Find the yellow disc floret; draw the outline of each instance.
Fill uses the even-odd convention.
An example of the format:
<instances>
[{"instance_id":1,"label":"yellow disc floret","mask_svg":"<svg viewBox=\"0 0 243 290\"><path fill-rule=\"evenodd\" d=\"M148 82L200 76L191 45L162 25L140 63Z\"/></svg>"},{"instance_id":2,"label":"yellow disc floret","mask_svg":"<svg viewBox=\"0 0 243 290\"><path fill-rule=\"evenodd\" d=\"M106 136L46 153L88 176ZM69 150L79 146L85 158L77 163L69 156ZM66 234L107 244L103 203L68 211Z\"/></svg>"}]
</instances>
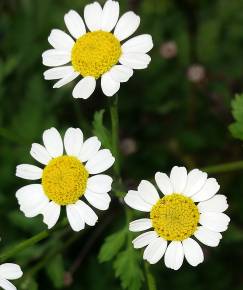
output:
<instances>
[{"instance_id":1,"label":"yellow disc floret","mask_svg":"<svg viewBox=\"0 0 243 290\"><path fill-rule=\"evenodd\" d=\"M199 219L199 212L197 207L191 198L186 197L182 195L174 193L170 195L165 196L158 201L152 208L150 213L150 217L152 221L153 226L158 235L165 239L169 241L181 241L189 237L196 231Z\"/></svg>"},{"instance_id":2,"label":"yellow disc floret","mask_svg":"<svg viewBox=\"0 0 243 290\"><path fill-rule=\"evenodd\" d=\"M93 32L89 32L85 34L78 39L73 47L71 57L72 64L75 71L79 72L83 77L89 76L93 76L97 79L106 72L110 70L111 67L118 63L121 53L121 45L119 41L112 33L103 31L97 31Z\"/></svg>"},{"instance_id":3,"label":"yellow disc floret","mask_svg":"<svg viewBox=\"0 0 243 290\"><path fill-rule=\"evenodd\" d=\"M42 185L45 193L49 199L60 205L66 205L75 203L85 192L88 178L89 175L83 164L76 157L70 156L61 156L51 160L43 170L42 181Z\"/></svg>"}]
</instances>

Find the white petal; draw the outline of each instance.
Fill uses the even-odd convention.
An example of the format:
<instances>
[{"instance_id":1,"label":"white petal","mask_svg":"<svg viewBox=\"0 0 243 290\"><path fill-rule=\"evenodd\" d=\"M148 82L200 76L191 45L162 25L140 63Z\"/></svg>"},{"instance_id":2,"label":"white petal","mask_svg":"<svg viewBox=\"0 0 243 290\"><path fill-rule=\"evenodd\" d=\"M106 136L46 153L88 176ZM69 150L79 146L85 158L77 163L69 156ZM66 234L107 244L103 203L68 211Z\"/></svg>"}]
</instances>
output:
<instances>
[{"instance_id":1,"label":"white petal","mask_svg":"<svg viewBox=\"0 0 243 290\"><path fill-rule=\"evenodd\" d=\"M213 247L217 247L222 237L223 236L219 233L214 231L212 231L202 226L200 226L194 234L194 235L199 241L208 246Z\"/></svg>"},{"instance_id":2,"label":"white petal","mask_svg":"<svg viewBox=\"0 0 243 290\"><path fill-rule=\"evenodd\" d=\"M20 206L20 210L24 213L26 217L33 217L41 213L41 212L49 202L49 200L45 194L43 190L42 185L38 184L32 184L23 187L19 189L16 193L16 197Z\"/></svg>"},{"instance_id":3,"label":"white petal","mask_svg":"<svg viewBox=\"0 0 243 290\"><path fill-rule=\"evenodd\" d=\"M109 203L110 205L111 200L110 196L106 193L102 194L98 194L93 192L87 189L84 195L85 197L91 205L100 210L107 210L109 207Z\"/></svg>"},{"instance_id":4,"label":"white petal","mask_svg":"<svg viewBox=\"0 0 243 290\"><path fill-rule=\"evenodd\" d=\"M184 188L185 188L187 180L187 171L185 167L182 167L174 166L171 171L170 175L170 179L173 187L173 192L176 193L182 193Z\"/></svg>"},{"instance_id":5,"label":"white petal","mask_svg":"<svg viewBox=\"0 0 243 290\"><path fill-rule=\"evenodd\" d=\"M150 204L153 205L159 200L159 196L157 191L153 184L148 181L144 180L142 180L139 185L138 188L138 192L141 197L145 202Z\"/></svg>"},{"instance_id":6,"label":"white petal","mask_svg":"<svg viewBox=\"0 0 243 290\"><path fill-rule=\"evenodd\" d=\"M189 197L191 196L200 190L205 183L207 179L207 173L205 173L197 169L193 169L188 173L187 182L185 187L183 191L183 194Z\"/></svg>"},{"instance_id":7,"label":"white petal","mask_svg":"<svg viewBox=\"0 0 243 290\"><path fill-rule=\"evenodd\" d=\"M17 290L17 289L12 283L5 279L0 277L0 287L4 289L5 290Z\"/></svg>"},{"instance_id":8,"label":"white petal","mask_svg":"<svg viewBox=\"0 0 243 290\"><path fill-rule=\"evenodd\" d=\"M49 69L44 72L44 78L47 80L54 80L63 78L68 75L69 75L74 72L73 67L71 66L62 66L60 67L56 67Z\"/></svg>"},{"instance_id":9,"label":"white petal","mask_svg":"<svg viewBox=\"0 0 243 290\"><path fill-rule=\"evenodd\" d=\"M84 142L79 155L79 159L83 162L85 162L95 155L98 151L100 149L101 143L98 139L97 137L91 137Z\"/></svg>"},{"instance_id":10,"label":"white petal","mask_svg":"<svg viewBox=\"0 0 243 290\"><path fill-rule=\"evenodd\" d=\"M7 263L0 265L0 277L2 277L6 279L11 280L20 279L18 278L22 277L23 273L19 265L11 263Z\"/></svg>"},{"instance_id":11,"label":"white petal","mask_svg":"<svg viewBox=\"0 0 243 290\"><path fill-rule=\"evenodd\" d=\"M179 241L172 241L169 245L166 251L165 256L165 264L167 268L170 268L174 270L178 270L182 265L184 257L184 253L182 245L183 244Z\"/></svg>"},{"instance_id":12,"label":"white petal","mask_svg":"<svg viewBox=\"0 0 243 290\"><path fill-rule=\"evenodd\" d=\"M204 258L203 252L199 244L194 240L190 238L188 238L182 242L186 260L187 260L190 265L194 266L194 267L203 262Z\"/></svg>"},{"instance_id":13,"label":"white petal","mask_svg":"<svg viewBox=\"0 0 243 290\"><path fill-rule=\"evenodd\" d=\"M101 84L102 90L105 95L110 97L117 93L120 88L120 83L116 81L112 78L112 73L111 75L110 71L102 75L101 80Z\"/></svg>"},{"instance_id":14,"label":"white petal","mask_svg":"<svg viewBox=\"0 0 243 290\"><path fill-rule=\"evenodd\" d=\"M209 199L217 193L220 187L215 178L210 178L208 179L207 179L204 185L199 192L192 196L193 201L195 202L199 202L204 201Z\"/></svg>"},{"instance_id":15,"label":"white petal","mask_svg":"<svg viewBox=\"0 0 243 290\"><path fill-rule=\"evenodd\" d=\"M114 35L121 41L127 38L133 34L137 29L139 27L140 21L140 17L135 14L134 12L130 11L122 15L117 24L114 33Z\"/></svg>"},{"instance_id":16,"label":"white petal","mask_svg":"<svg viewBox=\"0 0 243 290\"><path fill-rule=\"evenodd\" d=\"M98 175L93 176L89 178L88 179L87 184L87 188L96 193L102 193L109 192L111 189L112 179L111 177L107 175L100 174Z\"/></svg>"},{"instance_id":17,"label":"white petal","mask_svg":"<svg viewBox=\"0 0 243 290\"><path fill-rule=\"evenodd\" d=\"M59 66L67 64L71 60L71 56L69 52L65 51L62 51L54 49L52 49L45 51L42 55L42 61L45 66L51 66L49 67L55 66Z\"/></svg>"},{"instance_id":18,"label":"white petal","mask_svg":"<svg viewBox=\"0 0 243 290\"><path fill-rule=\"evenodd\" d=\"M73 39L70 36L64 32L58 29L53 29L51 32L50 36L48 37L48 41L55 49L60 50L64 50L70 52L73 47L74 43L75 44Z\"/></svg>"},{"instance_id":19,"label":"white petal","mask_svg":"<svg viewBox=\"0 0 243 290\"><path fill-rule=\"evenodd\" d=\"M65 13L64 20L66 25L71 35L76 39L80 37L87 32L83 21L81 17L76 11L72 10L70 10L66 15Z\"/></svg>"},{"instance_id":20,"label":"white petal","mask_svg":"<svg viewBox=\"0 0 243 290\"><path fill-rule=\"evenodd\" d=\"M227 196L221 195L216 194L215 196L210 199L206 201L201 202L198 204L198 208L201 213L208 212L224 212L228 207L228 205L226 197Z\"/></svg>"},{"instance_id":21,"label":"white petal","mask_svg":"<svg viewBox=\"0 0 243 290\"><path fill-rule=\"evenodd\" d=\"M141 197L137 191L129 190L124 199L125 203L132 208L137 210L146 212L150 212L152 205L145 202Z\"/></svg>"},{"instance_id":22,"label":"white petal","mask_svg":"<svg viewBox=\"0 0 243 290\"><path fill-rule=\"evenodd\" d=\"M122 65L114 65L109 72L112 79L117 82L127 82L133 74L133 70L132 69Z\"/></svg>"},{"instance_id":23,"label":"white petal","mask_svg":"<svg viewBox=\"0 0 243 290\"><path fill-rule=\"evenodd\" d=\"M133 69L143 69L147 68L151 60L151 58L149 55L141 53L126 53L122 54L119 60L120 63L124 65Z\"/></svg>"},{"instance_id":24,"label":"white petal","mask_svg":"<svg viewBox=\"0 0 243 290\"><path fill-rule=\"evenodd\" d=\"M87 99L91 96L95 89L96 85L96 81L94 77L93 77L87 76L89 77L85 77L78 82L74 88L72 93L74 98L78 98Z\"/></svg>"},{"instance_id":25,"label":"white petal","mask_svg":"<svg viewBox=\"0 0 243 290\"><path fill-rule=\"evenodd\" d=\"M83 143L83 135L82 131L78 128L69 128L66 132L64 138L64 144L65 150L68 156L69 155L78 157Z\"/></svg>"},{"instance_id":26,"label":"white petal","mask_svg":"<svg viewBox=\"0 0 243 290\"><path fill-rule=\"evenodd\" d=\"M141 219L135 220L131 222L130 222L129 226L129 230L133 232L138 232L146 230L152 227L152 224L151 219L147 218L143 218Z\"/></svg>"},{"instance_id":27,"label":"white petal","mask_svg":"<svg viewBox=\"0 0 243 290\"><path fill-rule=\"evenodd\" d=\"M75 79L80 75L78 72L74 72L74 71L70 73L63 78L61 79L53 85L53 88L59 88L69 83Z\"/></svg>"},{"instance_id":28,"label":"white petal","mask_svg":"<svg viewBox=\"0 0 243 290\"><path fill-rule=\"evenodd\" d=\"M125 53L146 53L150 51L153 47L153 43L151 35L147 34L143 34L132 38L125 42L122 46L122 52Z\"/></svg>"},{"instance_id":29,"label":"white petal","mask_svg":"<svg viewBox=\"0 0 243 290\"><path fill-rule=\"evenodd\" d=\"M211 213L204 213L200 214L200 216L199 223L209 229L213 231L220 232L226 231L227 230L230 219L226 214L222 213L213 213L209 212Z\"/></svg>"},{"instance_id":30,"label":"white petal","mask_svg":"<svg viewBox=\"0 0 243 290\"><path fill-rule=\"evenodd\" d=\"M76 204L71 204L66 206L67 217L69 221L70 225L73 230L77 232L85 228L85 223L82 216L80 214L79 209L78 209Z\"/></svg>"},{"instance_id":31,"label":"white petal","mask_svg":"<svg viewBox=\"0 0 243 290\"><path fill-rule=\"evenodd\" d=\"M36 180L41 179L43 170L40 168L36 166L28 164L21 164L16 167L16 176L25 179L32 180Z\"/></svg>"},{"instance_id":32,"label":"white petal","mask_svg":"<svg viewBox=\"0 0 243 290\"><path fill-rule=\"evenodd\" d=\"M110 32L115 26L118 20L119 16L119 4L117 1L107 0L103 8L101 25L101 29L104 31Z\"/></svg>"},{"instance_id":33,"label":"white petal","mask_svg":"<svg viewBox=\"0 0 243 290\"><path fill-rule=\"evenodd\" d=\"M44 131L43 136L43 142L47 150L52 157L57 157L63 155L63 144L62 139L58 131L53 127L50 129L48 129Z\"/></svg>"},{"instance_id":34,"label":"white petal","mask_svg":"<svg viewBox=\"0 0 243 290\"><path fill-rule=\"evenodd\" d=\"M78 200L76 204L80 214L87 225L88 224L90 226L94 226L98 220L98 217L91 207L90 208L87 204L80 200Z\"/></svg>"},{"instance_id":35,"label":"white petal","mask_svg":"<svg viewBox=\"0 0 243 290\"><path fill-rule=\"evenodd\" d=\"M99 3L98 2L94 2L94 3L86 5L84 11L84 16L85 22L90 31L94 31L99 30L101 29L102 11L102 9Z\"/></svg>"},{"instance_id":36,"label":"white petal","mask_svg":"<svg viewBox=\"0 0 243 290\"><path fill-rule=\"evenodd\" d=\"M165 173L157 172L155 175L155 180L159 188L164 195L172 194L173 192L173 187L171 183L170 179Z\"/></svg>"},{"instance_id":37,"label":"white petal","mask_svg":"<svg viewBox=\"0 0 243 290\"><path fill-rule=\"evenodd\" d=\"M154 231L149 231L140 235L132 241L133 245L135 249L142 248L148 245L154 241L158 236L156 232Z\"/></svg>"},{"instance_id":38,"label":"white petal","mask_svg":"<svg viewBox=\"0 0 243 290\"><path fill-rule=\"evenodd\" d=\"M44 146L41 145L36 143L33 143L30 151L30 155L36 160L41 163L45 165L48 164L51 159L52 159L50 155Z\"/></svg>"},{"instance_id":39,"label":"white petal","mask_svg":"<svg viewBox=\"0 0 243 290\"><path fill-rule=\"evenodd\" d=\"M51 229L57 222L59 218L61 209L61 206L52 201L50 202L49 202L47 206L42 210L43 217L43 221L48 227L48 229Z\"/></svg>"},{"instance_id":40,"label":"white petal","mask_svg":"<svg viewBox=\"0 0 243 290\"><path fill-rule=\"evenodd\" d=\"M157 237L159 238L154 239L146 248L143 255L143 258L149 262L150 264L154 264L158 262L163 256L167 247L167 241L161 238L161 237Z\"/></svg>"},{"instance_id":41,"label":"white petal","mask_svg":"<svg viewBox=\"0 0 243 290\"><path fill-rule=\"evenodd\" d=\"M89 159L85 166L89 173L92 174L97 174L107 170L108 169L112 166L115 160L110 151L111 150L105 149L101 149L103 150L98 151L94 156Z\"/></svg>"}]
</instances>

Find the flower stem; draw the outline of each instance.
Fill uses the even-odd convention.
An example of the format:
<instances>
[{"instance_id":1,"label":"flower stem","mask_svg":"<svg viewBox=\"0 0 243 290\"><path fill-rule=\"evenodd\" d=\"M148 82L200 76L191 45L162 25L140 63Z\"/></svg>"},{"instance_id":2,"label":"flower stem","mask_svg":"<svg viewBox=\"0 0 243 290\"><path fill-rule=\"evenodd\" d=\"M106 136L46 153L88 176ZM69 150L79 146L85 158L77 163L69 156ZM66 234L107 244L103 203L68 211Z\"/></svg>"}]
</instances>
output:
<instances>
[{"instance_id":1,"label":"flower stem","mask_svg":"<svg viewBox=\"0 0 243 290\"><path fill-rule=\"evenodd\" d=\"M204 171L211 174L212 173L221 173L233 171L239 170L243 170L243 161L238 161L234 162L227 163L216 165L206 167L202 169Z\"/></svg>"},{"instance_id":2,"label":"flower stem","mask_svg":"<svg viewBox=\"0 0 243 290\"><path fill-rule=\"evenodd\" d=\"M19 253L23 250L31 246L48 237L49 236L49 232L45 230L34 236L26 240L21 242L13 247L12 247L9 249L8 249L0 255L0 262L4 262L11 257L12 257Z\"/></svg>"},{"instance_id":3,"label":"flower stem","mask_svg":"<svg viewBox=\"0 0 243 290\"><path fill-rule=\"evenodd\" d=\"M119 144L119 125L118 106L118 95L115 96L110 99L110 108L111 124L112 144L112 152L116 160L114 164L114 172L117 178L118 177L119 179L120 175L120 163Z\"/></svg>"},{"instance_id":4,"label":"flower stem","mask_svg":"<svg viewBox=\"0 0 243 290\"><path fill-rule=\"evenodd\" d=\"M6 261L8 259L18 254L25 249L29 247L34 245L42 240L46 239L52 232L57 230L61 228L67 224L67 219L64 219L55 229L48 231L49 230L45 230L37 234L32 237L21 242L12 247L11 247L1 254L0 255L0 261L1 263Z\"/></svg>"},{"instance_id":5,"label":"flower stem","mask_svg":"<svg viewBox=\"0 0 243 290\"><path fill-rule=\"evenodd\" d=\"M156 283L154 277L151 272L149 268L149 264L146 262L144 262L145 271L146 277L148 288L148 290L157 290Z\"/></svg>"}]
</instances>

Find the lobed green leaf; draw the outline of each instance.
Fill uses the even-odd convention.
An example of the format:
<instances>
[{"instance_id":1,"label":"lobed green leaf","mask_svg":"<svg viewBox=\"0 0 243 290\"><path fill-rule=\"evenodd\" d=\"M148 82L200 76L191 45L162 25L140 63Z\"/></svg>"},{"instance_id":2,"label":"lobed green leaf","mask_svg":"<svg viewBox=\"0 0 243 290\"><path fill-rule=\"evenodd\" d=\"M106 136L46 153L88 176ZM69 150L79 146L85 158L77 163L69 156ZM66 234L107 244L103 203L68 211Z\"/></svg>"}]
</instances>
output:
<instances>
[{"instance_id":1,"label":"lobed green leaf","mask_svg":"<svg viewBox=\"0 0 243 290\"><path fill-rule=\"evenodd\" d=\"M126 232L125 230L121 230L111 235L106 238L104 243L102 246L98 257L100 262L106 262L112 260L118 253L124 244L126 239Z\"/></svg>"}]
</instances>

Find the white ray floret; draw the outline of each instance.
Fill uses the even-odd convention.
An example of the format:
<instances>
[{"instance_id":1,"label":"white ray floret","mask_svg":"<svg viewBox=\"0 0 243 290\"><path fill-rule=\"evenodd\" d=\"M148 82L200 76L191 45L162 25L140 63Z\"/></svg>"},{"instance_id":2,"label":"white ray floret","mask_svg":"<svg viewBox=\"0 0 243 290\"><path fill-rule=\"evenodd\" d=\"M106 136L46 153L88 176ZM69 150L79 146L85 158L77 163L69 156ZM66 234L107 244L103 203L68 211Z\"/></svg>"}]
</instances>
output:
<instances>
[{"instance_id":1,"label":"white ray floret","mask_svg":"<svg viewBox=\"0 0 243 290\"><path fill-rule=\"evenodd\" d=\"M230 219L227 215L223 213L228 207L226 196L217 193L220 187L215 178L207 178L207 174L195 168L188 173L185 167L174 166L171 171L170 176L161 172L155 173L155 181L163 196L161 199L157 190L151 182L144 180L140 182L137 191L129 190L124 199L126 204L132 208L141 211L149 213L149 217L138 219L130 223L129 230L133 232L139 232L146 231L133 240L133 246L137 249L145 247L143 258L152 264L157 263L164 255L164 260L166 267L177 270L182 266L184 258L191 266L196 266L204 261L204 255L199 242L211 247L217 247L222 237L221 233L227 230Z\"/></svg>"},{"instance_id":2,"label":"white ray floret","mask_svg":"<svg viewBox=\"0 0 243 290\"><path fill-rule=\"evenodd\" d=\"M22 277L23 273L19 265L11 263L0 264L0 287L5 290L14 290L18 289L8 280L14 280L18 279Z\"/></svg>"},{"instance_id":3,"label":"white ray floret","mask_svg":"<svg viewBox=\"0 0 243 290\"><path fill-rule=\"evenodd\" d=\"M120 9L118 1L106 0L103 9L98 2L94 2L85 6L83 19L76 11L72 10L65 14L64 19L68 33L58 29L53 29L48 38L48 42L53 47L42 54L43 64L50 68L43 73L46 80L57 80L53 87L58 89L79 77L82 79L78 81L73 90L73 97L85 99L89 98L96 88L97 80L101 77L101 87L104 94L110 97L114 95L120 88L120 83L127 82L132 76L134 70L147 68L151 60L150 56L147 54L153 47L152 35L146 34L139 35L128 39L131 35L135 33L140 24L140 17L131 11L124 13L119 19Z\"/></svg>"},{"instance_id":4,"label":"white ray floret","mask_svg":"<svg viewBox=\"0 0 243 290\"><path fill-rule=\"evenodd\" d=\"M86 225L93 226L97 223L98 217L94 210L83 200L83 196L95 209L104 210L108 209L111 199L108 193L111 191L112 177L102 173L112 166L115 160L111 153L108 149L100 149L101 144L97 137L92 137L84 141L83 132L78 128L69 128L65 133L63 142L61 136L55 127L44 131L43 136L43 140L44 146L36 143L32 144L30 152L31 156L43 165L43 169L34 165L24 164L16 166L16 176L29 180L35 180L34 184L27 185L21 188L15 193L22 212L28 217L34 217L42 213L44 223L51 229L57 222L61 212L61 207L65 206L68 219L71 226L74 231L81 231Z\"/></svg>"}]
</instances>

